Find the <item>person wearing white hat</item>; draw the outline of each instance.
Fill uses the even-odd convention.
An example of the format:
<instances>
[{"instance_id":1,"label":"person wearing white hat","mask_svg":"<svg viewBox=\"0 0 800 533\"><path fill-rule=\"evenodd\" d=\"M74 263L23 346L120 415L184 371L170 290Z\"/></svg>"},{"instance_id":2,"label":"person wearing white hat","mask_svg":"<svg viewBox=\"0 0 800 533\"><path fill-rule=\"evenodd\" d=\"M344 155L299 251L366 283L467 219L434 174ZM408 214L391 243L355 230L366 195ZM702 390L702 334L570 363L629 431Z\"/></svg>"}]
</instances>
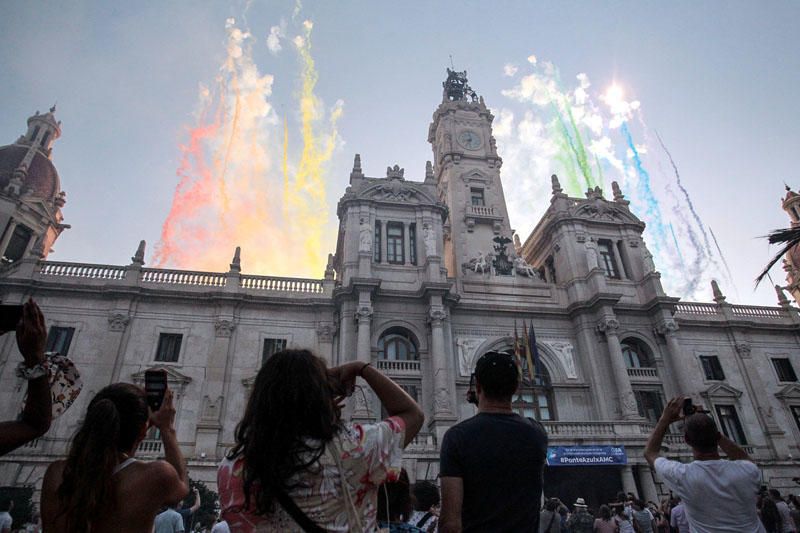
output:
<instances>
[{"instance_id":1,"label":"person wearing white hat","mask_svg":"<svg viewBox=\"0 0 800 533\"><path fill-rule=\"evenodd\" d=\"M573 505L574 511L568 520L566 525L569 531L573 533L592 533L594 528L594 518L588 511L588 507L583 498L578 498Z\"/></svg>"}]
</instances>

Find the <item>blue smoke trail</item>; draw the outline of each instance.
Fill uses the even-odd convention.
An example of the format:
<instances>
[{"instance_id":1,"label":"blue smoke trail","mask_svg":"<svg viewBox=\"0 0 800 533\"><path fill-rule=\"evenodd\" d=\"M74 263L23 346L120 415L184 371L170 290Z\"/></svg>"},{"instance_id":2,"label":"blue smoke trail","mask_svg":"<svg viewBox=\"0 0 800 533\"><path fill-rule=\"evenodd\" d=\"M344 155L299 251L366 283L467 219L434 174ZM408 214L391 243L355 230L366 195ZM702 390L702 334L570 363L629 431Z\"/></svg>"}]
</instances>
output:
<instances>
[{"instance_id":1,"label":"blue smoke trail","mask_svg":"<svg viewBox=\"0 0 800 533\"><path fill-rule=\"evenodd\" d=\"M674 172L676 180L676 184L683 194L688 207L704 238L706 248L709 258L713 256L711 247L708 236L705 230L705 226L698 214L688 192L683 185L680 176L679 172L672 156L657 131L654 130L656 136L662 148L667 155Z\"/></svg>"}]
</instances>

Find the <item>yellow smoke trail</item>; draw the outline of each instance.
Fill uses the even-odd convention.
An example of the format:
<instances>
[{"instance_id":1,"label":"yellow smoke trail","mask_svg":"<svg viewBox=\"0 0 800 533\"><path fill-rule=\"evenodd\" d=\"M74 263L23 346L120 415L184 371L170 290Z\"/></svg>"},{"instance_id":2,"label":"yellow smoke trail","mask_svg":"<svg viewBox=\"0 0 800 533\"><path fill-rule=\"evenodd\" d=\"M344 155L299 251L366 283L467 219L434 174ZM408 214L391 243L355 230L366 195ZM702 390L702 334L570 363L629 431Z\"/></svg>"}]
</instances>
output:
<instances>
[{"instance_id":1,"label":"yellow smoke trail","mask_svg":"<svg viewBox=\"0 0 800 533\"><path fill-rule=\"evenodd\" d=\"M310 53L311 23L305 23L299 50L302 86L300 101L303 149L296 175L291 175L288 121L284 120L282 144L279 135L280 121L271 104L273 76L260 72L253 59L252 34L241 30L231 18L227 24L227 56L220 69L215 98L207 88L202 90L197 124L189 131L190 142L182 148L183 158L179 171L180 181L156 251L155 265L197 270L226 271L234 248L241 245L243 269L246 273L320 278L323 272L328 249L322 237L327 225L328 208L326 204L324 164L331 158L336 139L335 122L341 114L340 104L331 112L329 125L322 125L325 113L314 91L317 76ZM283 196L274 193L283 187Z\"/></svg>"}]
</instances>

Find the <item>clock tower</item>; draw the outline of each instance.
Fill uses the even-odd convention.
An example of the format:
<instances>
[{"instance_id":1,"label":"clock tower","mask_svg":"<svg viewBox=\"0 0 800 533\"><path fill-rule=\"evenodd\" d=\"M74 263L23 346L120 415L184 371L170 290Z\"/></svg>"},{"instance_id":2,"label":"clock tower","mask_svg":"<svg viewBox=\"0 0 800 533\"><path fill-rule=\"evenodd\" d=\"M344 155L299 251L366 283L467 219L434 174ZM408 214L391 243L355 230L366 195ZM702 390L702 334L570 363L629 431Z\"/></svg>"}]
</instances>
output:
<instances>
[{"instance_id":1,"label":"clock tower","mask_svg":"<svg viewBox=\"0 0 800 533\"><path fill-rule=\"evenodd\" d=\"M466 73L448 70L448 76L443 85L443 100L433 115L433 120L429 128L428 140L432 145L434 156L434 173L440 200L449 207L449 215L444 228L444 261L450 277L462 277L467 271L483 273L484 268L489 277L512 275L511 260L516 254L510 243L512 235L499 171L503 160L497 155L495 139L492 135L492 123L494 116L468 84Z\"/></svg>"}]
</instances>

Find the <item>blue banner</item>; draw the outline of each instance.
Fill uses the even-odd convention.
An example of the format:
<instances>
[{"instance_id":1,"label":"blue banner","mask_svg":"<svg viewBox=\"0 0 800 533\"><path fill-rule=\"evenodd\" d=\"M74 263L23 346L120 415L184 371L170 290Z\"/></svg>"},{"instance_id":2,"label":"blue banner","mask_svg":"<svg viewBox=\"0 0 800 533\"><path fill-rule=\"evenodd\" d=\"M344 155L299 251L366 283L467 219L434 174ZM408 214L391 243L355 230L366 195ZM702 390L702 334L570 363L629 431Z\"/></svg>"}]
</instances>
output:
<instances>
[{"instance_id":1,"label":"blue banner","mask_svg":"<svg viewBox=\"0 0 800 533\"><path fill-rule=\"evenodd\" d=\"M627 465L627 457L624 446L619 446L580 446L548 447L547 454L547 466L594 466Z\"/></svg>"}]
</instances>

